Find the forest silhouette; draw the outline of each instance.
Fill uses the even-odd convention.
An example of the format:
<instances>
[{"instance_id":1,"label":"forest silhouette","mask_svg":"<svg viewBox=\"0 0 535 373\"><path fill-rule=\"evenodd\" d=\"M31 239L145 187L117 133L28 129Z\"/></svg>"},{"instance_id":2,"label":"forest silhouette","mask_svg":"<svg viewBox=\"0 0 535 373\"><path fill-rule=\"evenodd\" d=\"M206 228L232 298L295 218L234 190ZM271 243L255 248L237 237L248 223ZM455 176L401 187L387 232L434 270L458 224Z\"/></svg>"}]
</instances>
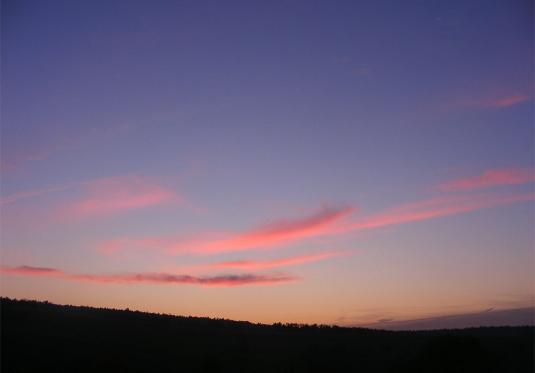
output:
<instances>
[{"instance_id":1,"label":"forest silhouette","mask_svg":"<svg viewBox=\"0 0 535 373\"><path fill-rule=\"evenodd\" d=\"M240 321L194 317L187 317L123 310L59 305L43 302L1 298L1 372L274 372L533 372L534 327L486 327L450 330L418 331L391 331L318 325L280 324L266 325Z\"/></svg>"}]
</instances>

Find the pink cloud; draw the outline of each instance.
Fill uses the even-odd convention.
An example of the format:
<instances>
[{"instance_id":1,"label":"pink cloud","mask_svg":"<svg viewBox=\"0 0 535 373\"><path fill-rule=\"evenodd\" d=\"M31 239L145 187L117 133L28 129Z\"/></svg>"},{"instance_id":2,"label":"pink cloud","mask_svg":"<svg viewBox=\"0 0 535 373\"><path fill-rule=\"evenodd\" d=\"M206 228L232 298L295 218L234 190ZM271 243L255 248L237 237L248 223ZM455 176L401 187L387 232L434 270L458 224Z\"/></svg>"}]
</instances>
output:
<instances>
[{"instance_id":1,"label":"pink cloud","mask_svg":"<svg viewBox=\"0 0 535 373\"><path fill-rule=\"evenodd\" d=\"M148 238L132 238L124 237L106 241L98 245L98 250L105 253L115 253L125 249L134 250L153 249L175 253L186 253L207 254L240 251L278 246L298 240L321 235L329 231L335 222L339 221L356 210L350 207L341 207L339 208L325 208L310 216L298 219L277 221L255 229L238 233L217 234L203 233L202 238L182 239L174 237ZM205 238L211 236L213 238Z\"/></svg>"},{"instance_id":2,"label":"pink cloud","mask_svg":"<svg viewBox=\"0 0 535 373\"><path fill-rule=\"evenodd\" d=\"M81 197L73 201L68 202L59 208L58 216L69 218L82 218L98 216L111 215L126 211L177 202L182 200L174 191L159 185L146 178L138 176L119 176L82 183L83 191Z\"/></svg>"},{"instance_id":3,"label":"pink cloud","mask_svg":"<svg viewBox=\"0 0 535 373\"><path fill-rule=\"evenodd\" d=\"M274 223L268 226L218 239L204 240L181 240L174 238L120 238L102 243L98 247L102 252L111 253L126 249L147 249L170 252L175 254L182 253L211 254L262 248L267 247L271 248L284 244L318 236L338 235L395 225L426 220L469 212L481 209L520 202L531 201L535 200L535 193L451 195L436 197L410 203L391 208L383 212L351 221L341 221L354 210L350 208L334 209L327 209L311 217L295 221Z\"/></svg>"},{"instance_id":4,"label":"pink cloud","mask_svg":"<svg viewBox=\"0 0 535 373\"><path fill-rule=\"evenodd\" d=\"M217 268L232 268L250 270L263 269L276 267L296 265L304 263L318 261L341 255L347 254L347 252L337 251L327 251L314 254L305 255L289 257L271 260L257 261L245 261L247 260L221 262L209 265L206 267Z\"/></svg>"},{"instance_id":5,"label":"pink cloud","mask_svg":"<svg viewBox=\"0 0 535 373\"><path fill-rule=\"evenodd\" d=\"M161 273L112 274L108 275L76 274L71 274L58 269L26 266L15 267L1 266L0 272L8 274L14 274L28 276L44 276L55 277L67 280L90 282L106 283L134 284L139 283L162 284L183 284L198 285L207 287L222 286L226 287L248 285L268 285L291 282L297 280L297 277L279 273L265 275L259 274L248 274L205 276L196 276Z\"/></svg>"},{"instance_id":6,"label":"pink cloud","mask_svg":"<svg viewBox=\"0 0 535 373\"><path fill-rule=\"evenodd\" d=\"M521 94L515 94L507 96L503 96L499 98L490 99L486 99L466 100L458 102L454 105L457 107L488 108L497 108L495 109L507 108L530 100L529 96Z\"/></svg>"},{"instance_id":7,"label":"pink cloud","mask_svg":"<svg viewBox=\"0 0 535 373\"><path fill-rule=\"evenodd\" d=\"M535 181L535 173L533 169L516 169L513 168L509 169L486 170L482 175L471 177L461 178L439 185L438 189L445 191L467 190L478 189L502 185L511 185L529 183Z\"/></svg>"},{"instance_id":8,"label":"pink cloud","mask_svg":"<svg viewBox=\"0 0 535 373\"><path fill-rule=\"evenodd\" d=\"M512 106L529 100L529 97L528 97L524 95L513 95L511 96L503 97L499 99L492 101L488 103L488 106L499 108L504 108Z\"/></svg>"},{"instance_id":9,"label":"pink cloud","mask_svg":"<svg viewBox=\"0 0 535 373\"><path fill-rule=\"evenodd\" d=\"M22 191L0 198L0 206L13 204L21 200L39 197L68 190L70 194L75 196L66 198L62 195L63 201L55 204L52 208L52 213L31 209L24 210L29 217L25 217L25 221L39 216L38 222L45 222L58 219L61 221L111 215L132 210L146 208L154 206L187 202L173 190L165 187L146 177L136 176L117 176L81 182L76 182L45 188Z\"/></svg>"},{"instance_id":10,"label":"pink cloud","mask_svg":"<svg viewBox=\"0 0 535 373\"><path fill-rule=\"evenodd\" d=\"M62 276L63 272L59 270L51 268L42 267L21 266L17 267L0 267L0 272L15 274L35 276Z\"/></svg>"},{"instance_id":11,"label":"pink cloud","mask_svg":"<svg viewBox=\"0 0 535 373\"><path fill-rule=\"evenodd\" d=\"M186 242L176 244L170 249L175 252L188 251L199 253L214 253L236 251L280 245L293 241L325 234L334 223L354 212L356 210L351 207L343 207L339 208L324 208L314 215L299 219L278 221L261 227L240 233L227 235L221 238L209 240L193 240Z\"/></svg>"},{"instance_id":12,"label":"pink cloud","mask_svg":"<svg viewBox=\"0 0 535 373\"><path fill-rule=\"evenodd\" d=\"M491 194L451 196L433 198L403 205L369 217L358 220L345 226L339 227L338 233L344 233L352 231L358 231L424 220L463 213L496 206L526 201L533 201L535 198L535 193L518 193L501 195Z\"/></svg>"}]
</instances>

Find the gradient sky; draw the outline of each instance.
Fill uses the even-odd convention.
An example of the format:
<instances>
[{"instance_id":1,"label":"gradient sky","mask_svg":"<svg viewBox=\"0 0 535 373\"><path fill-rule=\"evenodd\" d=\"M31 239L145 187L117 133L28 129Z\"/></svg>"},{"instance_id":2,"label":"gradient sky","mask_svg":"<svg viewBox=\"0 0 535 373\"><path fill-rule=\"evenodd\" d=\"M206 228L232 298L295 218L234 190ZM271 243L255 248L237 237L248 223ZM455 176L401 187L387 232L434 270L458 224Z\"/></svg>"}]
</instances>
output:
<instances>
[{"instance_id":1,"label":"gradient sky","mask_svg":"<svg viewBox=\"0 0 535 373\"><path fill-rule=\"evenodd\" d=\"M394 327L410 320L426 320L468 320L462 326L499 318L499 323L519 323L518 310L534 310L534 142L533 3L529 1L114 1L46 1L2 0L1 265L1 295L67 303L268 322L297 322Z\"/></svg>"}]
</instances>

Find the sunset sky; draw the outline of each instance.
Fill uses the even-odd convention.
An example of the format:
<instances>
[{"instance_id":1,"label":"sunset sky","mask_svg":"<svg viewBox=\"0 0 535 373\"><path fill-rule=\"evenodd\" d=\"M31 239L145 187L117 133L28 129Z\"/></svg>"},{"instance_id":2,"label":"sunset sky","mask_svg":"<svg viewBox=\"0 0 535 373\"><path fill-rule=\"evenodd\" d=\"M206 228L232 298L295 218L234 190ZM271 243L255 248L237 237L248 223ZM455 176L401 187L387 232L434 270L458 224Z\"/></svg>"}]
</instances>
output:
<instances>
[{"instance_id":1,"label":"sunset sky","mask_svg":"<svg viewBox=\"0 0 535 373\"><path fill-rule=\"evenodd\" d=\"M263 322L319 323L393 328L411 319L428 321L467 317L466 325L482 323L495 314L500 323L523 324L534 308L534 138L533 3L527 0L499 1L112 1L48 1L2 0L1 257L1 295L67 304L99 306Z\"/></svg>"}]
</instances>

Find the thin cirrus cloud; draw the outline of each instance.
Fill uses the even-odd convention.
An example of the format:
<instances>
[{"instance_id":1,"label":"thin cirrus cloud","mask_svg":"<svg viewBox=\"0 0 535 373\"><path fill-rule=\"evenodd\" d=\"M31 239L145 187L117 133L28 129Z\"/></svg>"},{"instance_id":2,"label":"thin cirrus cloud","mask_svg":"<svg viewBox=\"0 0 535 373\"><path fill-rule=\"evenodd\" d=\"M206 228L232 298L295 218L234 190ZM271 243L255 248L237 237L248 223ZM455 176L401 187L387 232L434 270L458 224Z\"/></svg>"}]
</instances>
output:
<instances>
[{"instance_id":1,"label":"thin cirrus cloud","mask_svg":"<svg viewBox=\"0 0 535 373\"><path fill-rule=\"evenodd\" d=\"M66 218L82 218L96 216L111 215L125 211L172 203L182 202L183 198L174 191L155 182L146 177L136 176L116 176L111 177L50 187L19 192L0 198L0 205L14 204L22 200L40 197L53 193L76 190L77 197L73 199L62 202L54 208L55 216Z\"/></svg>"},{"instance_id":2,"label":"thin cirrus cloud","mask_svg":"<svg viewBox=\"0 0 535 373\"><path fill-rule=\"evenodd\" d=\"M535 193L510 193L508 194L489 194L441 196L405 204L389 209L383 212L351 221L343 222L336 218L330 223L335 223L313 231L314 234L293 236L294 241L320 235L338 235L395 225L426 220L469 212L481 209L521 202L535 200ZM193 251L216 253L223 251L238 251L254 247L256 240L241 239L241 235L236 238L210 242L204 246L194 247ZM266 240L261 243L267 247L281 241L273 242Z\"/></svg>"},{"instance_id":3,"label":"thin cirrus cloud","mask_svg":"<svg viewBox=\"0 0 535 373\"><path fill-rule=\"evenodd\" d=\"M535 172L533 169L521 168L510 168L508 169L502 169L488 170L479 175L471 177L461 178L448 182L442 184L438 186L438 190L449 192L463 190L471 190L491 187L505 185L512 185L529 183L535 181Z\"/></svg>"},{"instance_id":4,"label":"thin cirrus cloud","mask_svg":"<svg viewBox=\"0 0 535 373\"><path fill-rule=\"evenodd\" d=\"M53 268L40 267L26 266L13 267L1 266L0 268L0 272L7 273L18 274L32 276L62 276L65 274L61 271Z\"/></svg>"},{"instance_id":5,"label":"thin cirrus cloud","mask_svg":"<svg viewBox=\"0 0 535 373\"><path fill-rule=\"evenodd\" d=\"M199 276L181 275L165 273L151 273L147 272L131 274L118 274L104 275L82 274L71 274L55 268L49 268L26 266L12 267L3 265L0 269L2 273L27 276L52 277L68 280L109 284L140 284L144 283L153 284L198 285L206 287L217 287L215 286L227 287L249 285L271 285L296 281L297 277L281 273L269 274L238 274L207 276Z\"/></svg>"},{"instance_id":6,"label":"thin cirrus cloud","mask_svg":"<svg viewBox=\"0 0 535 373\"><path fill-rule=\"evenodd\" d=\"M511 95L503 96L498 98L490 99L468 100L460 102L456 106L471 108L489 108L500 109L507 108L529 101L530 97L526 95L522 94L513 94Z\"/></svg>"},{"instance_id":7,"label":"thin cirrus cloud","mask_svg":"<svg viewBox=\"0 0 535 373\"><path fill-rule=\"evenodd\" d=\"M207 234L202 234L203 238L182 240L174 238L148 238L134 239L125 237L106 241L99 245L98 250L107 253L117 252L126 249L155 249L162 250L172 253L184 253L211 254L240 251L278 246L299 240L325 234L338 222L355 211L353 207L345 207L326 207L312 215L303 218L286 220L281 220L250 230L239 233L230 234L224 234L216 238L206 239Z\"/></svg>"},{"instance_id":8,"label":"thin cirrus cloud","mask_svg":"<svg viewBox=\"0 0 535 373\"><path fill-rule=\"evenodd\" d=\"M511 96L503 97L499 99L492 101L488 102L488 106L498 108L504 108L512 106L529 100L529 97L528 97L524 95L513 95Z\"/></svg>"},{"instance_id":9,"label":"thin cirrus cloud","mask_svg":"<svg viewBox=\"0 0 535 373\"><path fill-rule=\"evenodd\" d=\"M311 217L289 223L281 223L219 239L201 241L189 240L181 240L174 238L131 238L125 237L103 242L97 247L101 251L107 253L117 252L123 250L145 249L163 251L174 254L186 253L205 254L215 254L229 252L251 250L261 248L273 248L281 245L295 242L317 236L342 235L350 233L432 219L465 213L482 209L522 202L533 201L535 197L535 193L510 193L506 194L486 193L485 194L455 195L440 196L400 205L369 216L347 221L341 221L354 210L350 208L336 209L327 209Z\"/></svg>"},{"instance_id":10,"label":"thin cirrus cloud","mask_svg":"<svg viewBox=\"0 0 535 373\"><path fill-rule=\"evenodd\" d=\"M57 216L65 218L73 218L77 219L111 215L127 211L155 206L181 202L182 198L174 191L158 184L147 178L139 176L118 176L103 179L99 179L87 182L81 184L82 192L76 199L63 203L57 210Z\"/></svg>"},{"instance_id":11,"label":"thin cirrus cloud","mask_svg":"<svg viewBox=\"0 0 535 373\"><path fill-rule=\"evenodd\" d=\"M344 226L339 227L338 233L344 233L352 231L360 231L413 222L470 212L481 209L521 202L532 201L535 199L535 193L512 193L508 194L492 194L441 196L402 205L371 216L366 218L360 219Z\"/></svg>"},{"instance_id":12,"label":"thin cirrus cloud","mask_svg":"<svg viewBox=\"0 0 535 373\"><path fill-rule=\"evenodd\" d=\"M352 213L356 210L351 207L341 207L339 208L324 208L314 215L301 219L277 221L262 227L248 231L232 235L220 239L205 241L193 241L182 244L175 245L171 250L179 252L185 250L201 253L215 253L246 250L252 248L259 248L278 245L305 238L321 235L327 232L331 225Z\"/></svg>"},{"instance_id":13,"label":"thin cirrus cloud","mask_svg":"<svg viewBox=\"0 0 535 373\"><path fill-rule=\"evenodd\" d=\"M277 267L297 265L310 262L314 262L323 260L334 257L348 254L348 252L342 251L326 251L320 253L296 256L269 260L257 261L237 260L239 261L226 261L207 265L206 267L221 269L229 268L249 270L273 268Z\"/></svg>"}]
</instances>

